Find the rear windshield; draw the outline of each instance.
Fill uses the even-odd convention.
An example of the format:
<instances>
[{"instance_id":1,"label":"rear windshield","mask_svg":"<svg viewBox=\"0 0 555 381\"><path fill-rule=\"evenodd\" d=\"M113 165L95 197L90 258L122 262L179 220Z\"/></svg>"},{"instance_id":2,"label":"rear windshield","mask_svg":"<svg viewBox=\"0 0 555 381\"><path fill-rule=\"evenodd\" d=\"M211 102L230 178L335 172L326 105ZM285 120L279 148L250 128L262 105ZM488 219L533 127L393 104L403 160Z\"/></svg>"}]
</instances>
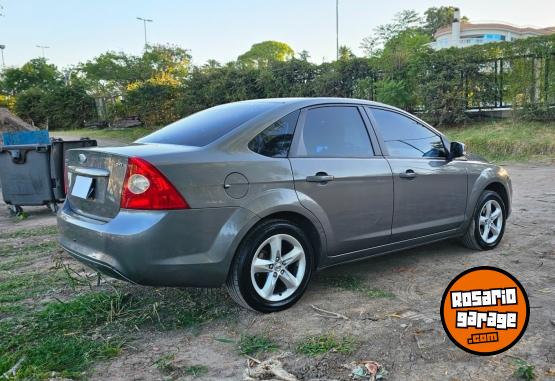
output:
<instances>
[{"instance_id":1,"label":"rear windshield","mask_svg":"<svg viewBox=\"0 0 555 381\"><path fill-rule=\"evenodd\" d=\"M177 121L157 131L138 140L137 143L154 143L173 144L193 146L203 146L207 145L231 131L240 125L257 116L273 109L280 105L276 102L240 102L225 104L204 110Z\"/></svg>"}]
</instances>

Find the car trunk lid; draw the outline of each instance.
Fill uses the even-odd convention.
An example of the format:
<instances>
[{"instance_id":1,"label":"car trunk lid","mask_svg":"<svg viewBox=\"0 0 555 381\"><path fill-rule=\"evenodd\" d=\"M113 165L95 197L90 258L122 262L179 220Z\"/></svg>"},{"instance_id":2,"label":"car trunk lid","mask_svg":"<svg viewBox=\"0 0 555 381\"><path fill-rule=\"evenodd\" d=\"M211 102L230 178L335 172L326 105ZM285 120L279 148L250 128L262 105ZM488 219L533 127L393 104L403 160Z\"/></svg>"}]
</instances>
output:
<instances>
[{"instance_id":1,"label":"car trunk lid","mask_svg":"<svg viewBox=\"0 0 555 381\"><path fill-rule=\"evenodd\" d=\"M119 212L122 186L127 168L127 157L93 150L78 149L69 151L67 166L68 176L68 190L67 199L70 206L77 213L95 218L106 219L112 218Z\"/></svg>"},{"instance_id":2,"label":"car trunk lid","mask_svg":"<svg viewBox=\"0 0 555 381\"><path fill-rule=\"evenodd\" d=\"M148 161L164 160L171 156L197 150L198 148L194 147L160 144L139 144L123 147L115 147L76 149L68 151L67 165L68 177L68 190L67 199L70 206L73 211L84 216L101 220L108 220L116 216L120 209L122 190L126 175L129 157L140 157Z\"/></svg>"}]
</instances>

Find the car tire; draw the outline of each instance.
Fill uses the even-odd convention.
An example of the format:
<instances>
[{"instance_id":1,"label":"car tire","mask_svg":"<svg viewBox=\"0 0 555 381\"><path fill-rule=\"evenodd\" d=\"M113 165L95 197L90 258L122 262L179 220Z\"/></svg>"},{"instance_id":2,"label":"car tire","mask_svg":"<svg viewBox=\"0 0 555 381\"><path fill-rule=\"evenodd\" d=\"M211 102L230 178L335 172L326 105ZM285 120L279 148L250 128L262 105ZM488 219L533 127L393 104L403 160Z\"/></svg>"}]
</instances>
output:
<instances>
[{"instance_id":1,"label":"car tire","mask_svg":"<svg viewBox=\"0 0 555 381\"><path fill-rule=\"evenodd\" d=\"M310 280L313 271L314 257L313 248L307 235L300 227L287 220L277 219L271 219L261 223L251 230L242 241L233 260L226 283L226 287L231 297L240 305L246 308L265 313L276 312L289 308L301 298Z\"/></svg>"},{"instance_id":2,"label":"car tire","mask_svg":"<svg viewBox=\"0 0 555 381\"><path fill-rule=\"evenodd\" d=\"M471 223L469 225L466 232L462 238L462 243L468 248L475 250L490 250L496 247L500 242L504 234L506 223L506 206L503 200L498 193L491 191L484 191L479 199L473 214Z\"/></svg>"}]
</instances>

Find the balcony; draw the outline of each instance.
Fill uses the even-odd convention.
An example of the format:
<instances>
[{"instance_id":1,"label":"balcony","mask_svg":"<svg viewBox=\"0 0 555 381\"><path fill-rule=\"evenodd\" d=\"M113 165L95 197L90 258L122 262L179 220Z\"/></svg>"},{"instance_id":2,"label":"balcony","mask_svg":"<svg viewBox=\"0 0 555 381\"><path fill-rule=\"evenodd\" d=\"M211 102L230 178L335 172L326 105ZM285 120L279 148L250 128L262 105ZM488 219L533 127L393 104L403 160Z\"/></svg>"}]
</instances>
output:
<instances>
[{"instance_id":1,"label":"balcony","mask_svg":"<svg viewBox=\"0 0 555 381\"><path fill-rule=\"evenodd\" d=\"M500 39L482 38L463 38L456 40L446 39L429 43L428 46L435 50L438 50L453 47L457 47L461 48L470 46L495 42L500 42Z\"/></svg>"}]
</instances>

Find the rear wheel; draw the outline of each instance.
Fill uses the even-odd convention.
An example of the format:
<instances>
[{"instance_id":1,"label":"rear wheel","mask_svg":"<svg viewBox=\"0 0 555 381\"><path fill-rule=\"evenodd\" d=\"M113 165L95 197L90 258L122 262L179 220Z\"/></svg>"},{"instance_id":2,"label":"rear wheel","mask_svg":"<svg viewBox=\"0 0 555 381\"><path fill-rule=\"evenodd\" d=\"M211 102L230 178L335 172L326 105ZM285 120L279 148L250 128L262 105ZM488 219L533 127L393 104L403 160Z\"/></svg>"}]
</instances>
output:
<instances>
[{"instance_id":1,"label":"rear wheel","mask_svg":"<svg viewBox=\"0 0 555 381\"><path fill-rule=\"evenodd\" d=\"M226 284L229 293L236 302L245 307L262 312L273 312L282 310L291 306L299 300L306 289L312 273L313 263L313 256L312 247L305 233L297 226L286 220L269 220L254 228L243 240L234 259Z\"/></svg>"},{"instance_id":2,"label":"rear wheel","mask_svg":"<svg viewBox=\"0 0 555 381\"><path fill-rule=\"evenodd\" d=\"M489 250L494 248L498 245L502 238L505 230L506 207L501 197L496 192L490 191L485 191L481 196L476 207L472 221L462 239L463 244L467 247L476 250Z\"/></svg>"},{"instance_id":3,"label":"rear wheel","mask_svg":"<svg viewBox=\"0 0 555 381\"><path fill-rule=\"evenodd\" d=\"M51 211L52 213L56 214L58 210L58 205L54 202L50 202L50 204L49 202L47 206Z\"/></svg>"}]
</instances>

